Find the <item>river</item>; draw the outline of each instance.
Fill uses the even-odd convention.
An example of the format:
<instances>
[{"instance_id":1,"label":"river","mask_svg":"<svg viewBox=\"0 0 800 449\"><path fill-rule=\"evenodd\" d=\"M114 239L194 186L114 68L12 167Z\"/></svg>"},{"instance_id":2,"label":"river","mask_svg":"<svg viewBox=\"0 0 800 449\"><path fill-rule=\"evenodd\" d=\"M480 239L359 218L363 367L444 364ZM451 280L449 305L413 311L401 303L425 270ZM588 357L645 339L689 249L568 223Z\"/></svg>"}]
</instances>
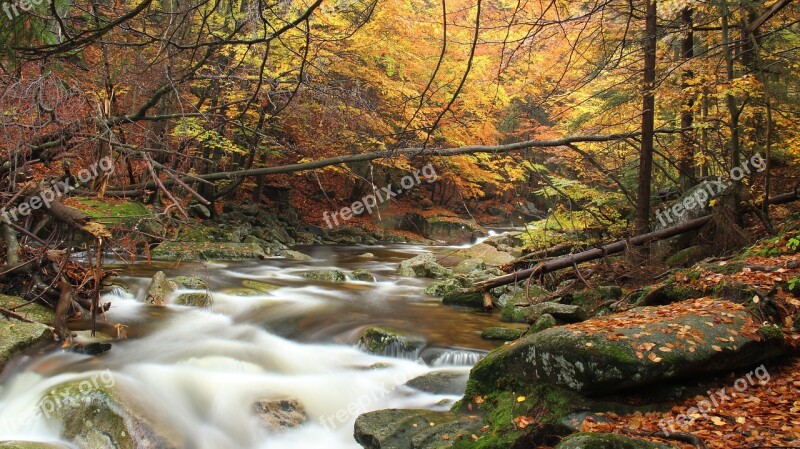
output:
<instances>
[{"instance_id":1,"label":"river","mask_svg":"<svg viewBox=\"0 0 800 449\"><path fill-rule=\"evenodd\" d=\"M316 447L332 449L360 449L352 437L355 417L366 411L389 408L448 409L457 396L437 395L421 392L402 385L409 379L439 370L468 372L471 365L496 344L480 340L480 330L497 324L496 316L446 307L422 291L431 280L397 277L395 271L398 262L428 250L444 256L456 248L397 245L361 247L315 247L297 248L313 256L308 262L274 259L257 262L230 263L134 264L121 267L119 281L124 287L102 297L113 304L102 325L110 333L116 323L124 324L128 339L114 342L112 350L96 358L55 349L22 357L4 372L0 392L0 440L59 441L60 431L37 410L46 390L65 381L90 378L122 389L146 405L147 419L159 422L185 437L187 447L202 449L286 449ZM215 304L208 310L177 306L155 307L141 304L150 278L159 269L171 276L198 275L207 279ZM422 354L396 354L392 357L367 354L356 347L359 334L367 326L387 326L412 332L428 339ZM302 426L280 432L266 432L251 411L254 400L296 398L305 408L309 418ZM378 282L350 281L338 284L311 281L299 276L300 272L330 268L347 271L363 267L375 276ZM263 281L280 287L257 297L230 293L245 280ZM87 323L75 323L75 329L86 328Z\"/></svg>"}]
</instances>

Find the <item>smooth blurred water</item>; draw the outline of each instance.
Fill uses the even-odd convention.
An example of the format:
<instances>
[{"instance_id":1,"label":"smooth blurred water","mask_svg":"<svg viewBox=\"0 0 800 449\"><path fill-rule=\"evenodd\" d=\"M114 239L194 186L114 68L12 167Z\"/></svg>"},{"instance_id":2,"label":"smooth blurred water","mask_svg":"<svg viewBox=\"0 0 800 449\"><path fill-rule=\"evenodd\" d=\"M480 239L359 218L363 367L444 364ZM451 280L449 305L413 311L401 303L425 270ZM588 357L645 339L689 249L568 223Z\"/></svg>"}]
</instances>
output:
<instances>
[{"instance_id":1,"label":"smooth blurred water","mask_svg":"<svg viewBox=\"0 0 800 449\"><path fill-rule=\"evenodd\" d=\"M116 323L124 324L128 340L114 341L112 351L95 358L55 350L19 359L5 371L0 389L0 440L17 439L58 441L60 431L48 424L38 405L47 389L71 379L107 380L145 405L146 417L184 437L186 447L202 449L301 448L313 447L357 449L359 445L353 440L353 424L359 413L386 408L421 408L444 410L459 397L434 395L410 389L402 384L415 377L445 368L466 373L493 344L479 339L481 329L497 324L496 316L443 307L439 300L421 293L430 280L395 277L396 263L429 249L409 246L300 248L314 257L309 261L289 261L280 259L234 264L138 264L121 268L120 281L130 293L117 289L102 299L113 303L100 329L114 336ZM170 276L199 275L207 279L215 300L210 311L172 305L162 309L141 304L151 275L161 268ZM367 354L355 347L360 331L371 325L390 326L426 337L428 344L421 354L389 354L403 357L386 357ZM295 398L306 408L309 420L298 428L271 434L261 428L250 410L255 400ZM302 271L336 268L346 272L359 268L368 269L378 281L336 284L311 281L299 276ZM278 286L276 290L252 297L222 292L241 285L242 280L254 280ZM436 248L439 253L455 250L451 248ZM86 323L75 323L75 328L86 328Z\"/></svg>"}]
</instances>

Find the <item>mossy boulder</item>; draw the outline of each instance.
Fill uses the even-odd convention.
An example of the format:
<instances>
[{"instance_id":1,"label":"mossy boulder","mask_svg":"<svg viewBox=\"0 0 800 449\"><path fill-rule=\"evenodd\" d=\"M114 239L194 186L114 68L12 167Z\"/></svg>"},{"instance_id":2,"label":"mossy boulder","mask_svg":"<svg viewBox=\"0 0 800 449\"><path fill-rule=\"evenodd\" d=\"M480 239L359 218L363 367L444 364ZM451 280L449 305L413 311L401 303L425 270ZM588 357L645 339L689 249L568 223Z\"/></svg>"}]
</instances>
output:
<instances>
[{"instance_id":1,"label":"mossy boulder","mask_svg":"<svg viewBox=\"0 0 800 449\"><path fill-rule=\"evenodd\" d=\"M433 296L444 296L455 291L469 286L468 280L462 276L454 276L456 277L433 282L426 287L424 291L427 294Z\"/></svg>"},{"instance_id":2,"label":"mossy boulder","mask_svg":"<svg viewBox=\"0 0 800 449\"><path fill-rule=\"evenodd\" d=\"M8 361L17 354L35 345L53 341L53 334L47 326L37 323L28 323L11 319L0 318L0 373Z\"/></svg>"},{"instance_id":3,"label":"mossy boulder","mask_svg":"<svg viewBox=\"0 0 800 449\"><path fill-rule=\"evenodd\" d=\"M422 337L399 330L385 327L368 327L362 331L358 343L359 347L373 354L403 357L410 357L415 358L426 344L426 340Z\"/></svg>"},{"instance_id":4,"label":"mossy boulder","mask_svg":"<svg viewBox=\"0 0 800 449\"><path fill-rule=\"evenodd\" d=\"M483 301L483 297L481 293L468 289L457 289L445 294L442 301L444 305L452 306L465 307L482 310L484 309Z\"/></svg>"},{"instance_id":5,"label":"mossy boulder","mask_svg":"<svg viewBox=\"0 0 800 449\"><path fill-rule=\"evenodd\" d=\"M480 422L464 417L459 417L449 412L438 412L426 410L416 410L391 409L376 411L360 415L355 421L354 430L354 439L366 449L435 449L452 447L458 434L469 435L478 431ZM448 440L442 437L449 435Z\"/></svg>"},{"instance_id":6,"label":"mossy boulder","mask_svg":"<svg viewBox=\"0 0 800 449\"><path fill-rule=\"evenodd\" d=\"M646 440L628 437L623 435L607 433L577 433L564 438L554 449L674 449L677 447L668 444L653 442Z\"/></svg>"},{"instance_id":7,"label":"mossy boulder","mask_svg":"<svg viewBox=\"0 0 800 449\"><path fill-rule=\"evenodd\" d=\"M580 323L548 329L522 338L513 345L506 345L490 353L472 369L471 380L487 391L534 383L546 383L588 393L614 391L683 378L728 371L753 366L768 359L786 354L789 350L783 339L766 339L758 331L760 325L743 306L728 301L703 298L670 306L638 308L624 313L590 320Z\"/></svg>"},{"instance_id":8,"label":"mossy boulder","mask_svg":"<svg viewBox=\"0 0 800 449\"><path fill-rule=\"evenodd\" d=\"M311 280L326 282L337 283L341 283L346 281L347 279L344 273L338 270L333 269L331 270L318 270L301 273L300 276Z\"/></svg>"},{"instance_id":9,"label":"mossy boulder","mask_svg":"<svg viewBox=\"0 0 800 449\"><path fill-rule=\"evenodd\" d=\"M477 271L486 270L486 264L483 260L475 258L470 258L459 262L457 266L453 268L454 273L459 274L468 274Z\"/></svg>"},{"instance_id":10,"label":"mossy boulder","mask_svg":"<svg viewBox=\"0 0 800 449\"><path fill-rule=\"evenodd\" d=\"M365 269L356 269L351 274L351 278L357 281L372 282L376 281L375 277L368 271Z\"/></svg>"},{"instance_id":11,"label":"mossy boulder","mask_svg":"<svg viewBox=\"0 0 800 449\"><path fill-rule=\"evenodd\" d=\"M55 314L53 310L37 303L31 303L19 297L4 295L0 295L0 308L6 309L8 310L20 306L18 309L14 310L14 312L29 320L49 325L52 325L55 319Z\"/></svg>"},{"instance_id":12,"label":"mossy boulder","mask_svg":"<svg viewBox=\"0 0 800 449\"><path fill-rule=\"evenodd\" d=\"M534 323L542 316L546 314L550 315L562 321L571 323L585 321L588 317L587 313L582 307L574 305L570 305L552 302L544 302L531 305L525 309L525 318L528 323Z\"/></svg>"},{"instance_id":13,"label":"mossy boulder","mask_svg":"<svg viewBox=\"0 0 800 449\"><path fill-rule=\"evenodd\" d=\"M553 316L549 314L543 314L533 323L525 333L526 336L540 332L547 329L558 326L559 324L558 320Z\"/></svg>"},{"instance_id":14,"label":"mossy boulder","mask_svg":"<svg viewBox=\"0 0 800 449\"><path fill-rule=\"evenodd\" d=\"M548 293L536 285L532 285L528 287L515 287L510 291L501 295L496 302L502 307L501 312L500 320L504 322L523 323L527 323L526 312L527 306Z\"/></svg>"},{"instance_id":15,"label":"mossy boulder","mask_svg":"<svg viewBox=\"0 0 800 449\"><path fill-rule=\"evenodd\" d=\"M712 255L713 251L712 247L708 245L698 245L680 250L665 260L667 265L672 268L680 267L684 268L689 267Z\"/></svg>"},{"instance_id":16,"label":"mossy boulder","mask_svg":"<svg viewBox=\"0 0 800 449\"><path fill-rule=\"evenodd\" d=\"M202 277L198 276L179 276L174 278L174 282L181 288L196 290L204 290L208 288L206 281Z\"/></svg>"},{"instance_id":17,"label":"mossy boulder","mask_svg":"<svg viewBox=\"0 0 800 449\"><path fill-rule=\"evenodd\" d=\"M237 243L215 242L199 243L177 242L164 242L151 252L151 259L161 261L186 261L209 260L227 261L250 260L262 260L268 257L262 247L254 243Z\"/></svg>"},{"instance_id":18,"label":"mossy boulder","mask_svg":"<svg viewBox=\"0 0 800 449\"><path fill-rule=\"evenodd\" d=\"M454 275L451 270L444 267L437 262L434 254L426 253L401 262L398 266L397 271L400 276L440 279L450 278Z\"/></svg>"},{"instance_id":19,"label":"mossy boulder","mask_svg":"<svg viewBox=\"0 0 800 449\"><path fill-rule=\"evenodd\" d=\"M73 442L83 449L105 449L109 448L128 449L150 448L155 449L177 449L187 447L188 442L171 430L158 419L150 419L145 412L149 409L134 397L115 387L108 387L109 383L101 383L98 387L88 381L75 381L55 386L48 391L43 399L43 404L55 404L52 411L44 408L45 416L61 429L62 437ZM91 386L87 393L86 382Z\"/></svg>"},{"instance_id":20,"label":"mossy boulder","mask_svg":"<svg viewBox=\"0 0 800 449\"><path fill-rule=\"evenodd\" d=\"M264 293L269 293L280 288L280 287L275 285L264 282L251 280L245 280L241 282L244 288L248 289L253 290Z\"/></svg>"},{"instance_id":21,"label":"mossy boulder","mask_svg":"<svg viewBox=\"0 0 800 449\"><path fill-rule=\"evenodd\" d=\"M436 371L415 378L407 382L405 385L414 389L434 394L462 395L464 392L468 378L468 374L462 372L444 371Z\"/></svg>"},{"instance_id":22,"label":"mossy boulder","mask_svg":"<svg viewBox=\"0 0 800 449\"><path fill-rule=\"evenodd\" d=\"M504 327L491 327L483 330L481 334L481 338L487 340L510 341L516 340L522 335L522 331L519 329Z\"/></svg>"},{"instance_id":23,"label":"mossy boulder","mask_svg":"<svg viewBox=\"0 0 800 449\"><path fill-rule=\"evenodd\" d=\"M311 256L301 252L292 250L283 250L278 253L278 255L285 258L294 260L303 261L310 260Z\"/></svg>"},{"instance_id":24,"label":"mossy boulder","mask_svg":"<svg viewBox=\"0 0 800 449\"><path fill-rule=\"evenodd\" d=\"M192 293L185 293L178 295L174 304L199 308L211 308L213 305L213 298L209 292L194 292Z\"/></svg>"}]
</instances>

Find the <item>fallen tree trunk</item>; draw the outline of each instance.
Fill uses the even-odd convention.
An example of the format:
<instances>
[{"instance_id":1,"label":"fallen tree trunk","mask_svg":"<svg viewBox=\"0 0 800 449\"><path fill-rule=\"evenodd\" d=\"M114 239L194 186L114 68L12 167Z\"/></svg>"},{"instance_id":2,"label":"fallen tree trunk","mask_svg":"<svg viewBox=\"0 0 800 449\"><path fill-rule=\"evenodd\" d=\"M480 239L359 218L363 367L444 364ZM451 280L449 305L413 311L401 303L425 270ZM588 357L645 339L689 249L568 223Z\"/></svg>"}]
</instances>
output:
<instances>
[{"instance_id":1,"label":"fallen tree trunk","mask_svg":"<svg viewBox=\"0 0 800 449\"><path fill-rule=\"evenodd\" d=\"M600 247L538 263L534 267L472 284L475 291L485 291L492 288L516 282L534 276L539 276L551 272L575 266L581 263L601 258L605 256L622 252L631 247L644 245L653 241L662 240L694 230L701 228L713 219L711 214L678 225L616 242ZM768 205L785 204L800 199L800 185L794 191L775 196L767 200ZM756 210L760 209L761 205L757 205Z\"/></svg>"},{"instance_id":2,"label":"fallen tree trunk","mask_svg":"<svg viewBox=\"0 0 800 449\"><path fill-rule=\"evenodd\" d=\"M65 205L58 199L51 203L49 208L47 209L49 214L58 220L71 226L79 229L93 236L98 239L106 239L111 237L110 231L102 224L96 221L89 215L81 211Z\"/></svg>"}]
</instances>

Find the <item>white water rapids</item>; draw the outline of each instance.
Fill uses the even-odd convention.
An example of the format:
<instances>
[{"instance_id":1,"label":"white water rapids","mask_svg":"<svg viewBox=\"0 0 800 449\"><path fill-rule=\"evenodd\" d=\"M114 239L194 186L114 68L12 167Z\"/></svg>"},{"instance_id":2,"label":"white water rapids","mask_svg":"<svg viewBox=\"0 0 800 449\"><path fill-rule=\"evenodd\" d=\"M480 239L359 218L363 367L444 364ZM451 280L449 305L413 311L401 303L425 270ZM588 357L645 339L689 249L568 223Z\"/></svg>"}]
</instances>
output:
<instances>
[{"instance_id":1,"label":"white water rapids","mask_svg":"<svg viewBox=\"0 0 800 449\"><path fill-rule=\"evenodd\" d=\"M60 441L60 433L41 412L40 401L47 389L69 380L93 379L118 388L147 405L147 417L186 439L186 447L201 449L286 449L316 447L334 449L360 449L353 437L353 424L359 413L386 408L422 408L445 411L458 396L432 395L402 385L409 379L438 370L467 372L482 352L468 350L480 346L475 333L497 318L442 307L437 300L421 294L424 282L393 277L394 261L409 257L409 247L400 252L385 250L379 261L357 261L356 252L375 251L372 247L336 254L315 255L314 262L293 263L272 260L257 264L194 266L189 273L208 277L215 302L211 311L171 305L158 314L140 302L152 270L122 276L133 294L107 294L102 302L113 302L106 323L123 323L130 328L130 339L113 342L113 349L97 358L58 351L24 358L6 370L0 392L0 440ZM354 344L361 329L372 324L387 325L417 332L440 349L427 355L428 362L370 355L357 349ZM254 400L295 398L304 406L309 418L302 426L277 433L265 431L251 412ZM367 268L378 277L378 283L352 282L336 287L298 278L299 271L324 268L331 262L342 269ZM223 285L234 285L244 279L274 283L282 288L260 296L238 296L221 292ZM177 275L165 266L168 276Z\"/></svg>"}]
</instances>

